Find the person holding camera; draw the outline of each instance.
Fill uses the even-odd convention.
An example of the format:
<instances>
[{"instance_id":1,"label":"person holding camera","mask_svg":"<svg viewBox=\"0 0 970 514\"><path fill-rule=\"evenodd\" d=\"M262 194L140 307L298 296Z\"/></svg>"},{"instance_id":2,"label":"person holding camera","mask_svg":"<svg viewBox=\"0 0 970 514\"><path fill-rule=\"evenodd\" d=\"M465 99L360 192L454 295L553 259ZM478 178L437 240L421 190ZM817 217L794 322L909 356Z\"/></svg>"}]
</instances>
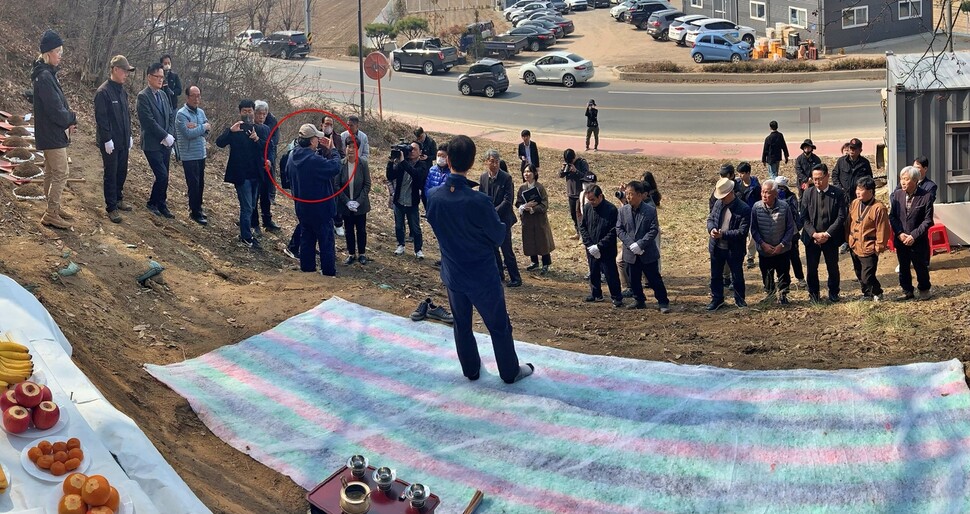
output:
<instances>
[{"instance_id":1,"label":"person holding camera","mask_svg":"<svg viewBox=\"0 0 970 514\"><path fill-rule=\"evenodd\" d=\"M304 272L316 272L315 256L319 246L321 274L325 276L336 276L336 259L333 224L332 219L336 212L336 203L334 199L333 180L341 171L339 155L335 151L331 152L331 143L313 124L307 123L300 127L297 147L290 154L287 165L291 176L294 197L304 200L296 202L296 212L302 231L300 237L300 269Z\"/></svg>"},{"instance_id":2,"label":"person holding camera","mask_svg":"<svg viewBox=\"0 0 970 514\"><path fill-rule=\"evenodd\" d=\"M175 140L175 113L168 95L162 90L165 78L162 63L153 63L146 70L148 85L137 95L137 113L141 128L142 139L141 147L155 178L146 208L154 215L174 218L167 205L167 190L169 182L170 159Z\"/></svg>"},{"instance_id":3,"label":"person holding camera","mask_svg":"<svg viewBox=\"0 0 970 514\"><path fill-rule=\"evenodd\" d=\"M598 110L594 99L590 99L587 105L585 114L587 121L587 127L585 143L585 148L587 152L590 150L590 137L592 134L595 138L594 147L594 151L598 151L599 135L598 114Z\"/></svg>"},{"instance_id":4,"label":"person holding camera","mask_svg":"<svg viewBox=\"0 0 970 514\"><path fill-rule=\"evenodd\" d=\"M541 255L541 265L540 275L546 275L551 264L551 252L556 248L551 227L547 216L548 206L548 196L544 187L537 181L538 170L530 164L521 174L523 182L516 195L515 206L518 210L522 223L522 237L523 253L530 257L531 263L526 269L530 271L539 268Z\"/></svg>"},{"instance_id":5,"label":"person holding camera","mask_svg":"<svg viewBox=\"0 0 970 514\"><path fill-rule=\"evenodd\" d=\"M422 157L419 143L408 144L403 142L393 147L386 168L386 179L393 185L392 194L392 200L395 222L395 234L397 245L394 255L401 255L406 251L404 226L407 221L409 231L414 241L415 256L419 259L423 259L421 226L420 228L419 205L421 192L427 174L418 163Z\"/></svg>"},{"instance_id":6,"label":"person holding camera","mask_svg":"<svg viewBox=\"0 0 970 514\"><path fill-rule=\"evenodd\" d=\"M251 218L257 200L259 176L264 172L263 148L269 136L267 126L260 124L254 124L255 102L246 98L238 103L240 119L226 129L216 140L216 145L221 148L229 147L230 149L224 178L224 182L232 183L236 190L240 208L239 222L240 234L239 239L241 244L255 250L261 250L258 240L253 237Z\"/></svg>"},{"instance_id":7,"label":"person holding camera","mask_svg":"<svg viewBox=\"0 0 970 514\"><path fill-rule=\"evenodd\" d=\"M583 189L583 184L584 178L590 174L589 166L586 160L577 156L574 150L570 148L564 151L563 156L564 163L559 174L560 178L566 178L566 187L569 205L569 209L575 232L569 239L579 240L578 215L578 208Z\"/></svg>"},{"instance_id":8,"label":"person holding camera","mask_svg":"<svg viewBox=\"0 0 970 514\"><path fill-rule=\"evenodd\" d=\"M514 199L513 186L511 176L499 168L500 156L497 150L492 149L487 151L485 161L486 171L480 175L479 190L484 193L490 198L495 209L506 228L506 236L502 243L493 250L500 277L504 278L503 267L503 260L509 276L508 287L519 287L522 283L515 256L512 246L512 227L517 220L513 210Z\"/></svg>"}]
</instances>

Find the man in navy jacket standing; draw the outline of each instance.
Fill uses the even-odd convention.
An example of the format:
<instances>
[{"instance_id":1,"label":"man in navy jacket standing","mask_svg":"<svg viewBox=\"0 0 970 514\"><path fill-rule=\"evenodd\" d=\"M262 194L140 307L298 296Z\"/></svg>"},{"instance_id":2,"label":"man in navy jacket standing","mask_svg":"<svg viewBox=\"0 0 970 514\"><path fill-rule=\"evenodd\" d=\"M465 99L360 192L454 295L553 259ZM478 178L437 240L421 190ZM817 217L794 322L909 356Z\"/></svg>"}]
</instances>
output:
<instances>
[{"instance_id":1,"label":"man in navy jacket standing","mask_svg":"<svg viewBox=\"0 0 970 514\"><path fill-rule=\"evenodd\" d=\"M707 219L707 230L709 234L709 251L711 255L711 280L710 285L712 300L707 307L707 311L714 311L724 305L724 295L723 270L726 263L730 267L736 305L740 308L746 307L743 271L743 262L746 251L746 242L749 232L751 211L747 204L735 194L735 182L728 178L721 178L716 185L714 193L716 200Z\"/></svg>"},{"instance_id":2,"label":"man in navy jacket standing","mask_svg":"<svg viewBox=\"0 0 970 514\"><path fill-rule=\"evenodd\" d=\"M504 382L511 384L532 374L535 367L531 364L519 365L512 336L512 329L505 302L504 292L494 256L495 248L505 240L507 230L488 196L474 190L475 183L466 177L474 162L476 150L474 142L466 136L460 134L448 143L448 162L451 172L444 184L431 190L428 203L427 219L438 239L442 258L441 278L448 290L449 301L454 318L453 326L457 351L464 375L471 381L480 378L481 360L472 326L472 308L477 309L490 333L500 376Z\"/></svg>"},{"instance_id":3,"label":"man in navy jacket standing","mask_svg":"<svg viewBox=\"0 0 970 514\"><path fill-rule=\"evenodd\" d=\"M296 203L296 213L302 228L300 244L300 262L301 272L316 272L315 254L319 242L321 274L328 276L336 276L336 262L333 219L336 213L336 204L334 196L333 179L340 174L340 158L338 152L332 151L331 142L323 132L317 130L313 124L303 124L300 129L297 145L290 154L287 164L292 181L293 195L298 199Z\"/></svg>"},{"instance_id":4,"label":"man in navy jacket standing","mask_svg":"<svg viewBox=\"0 0 970 514\"><path fill-rule=\"evenodd\" d=\"M216 145L221 148L230 147L229 157L223 182L233 183L235 187L240 206L240 240L242 244L255 250L261 249L257 239L253 237L251 217L257 199L258 189L257 181L264 170L263 150L269 136L269 129L263 124L254 124L254 112L255 104L253 100L245 99L239 102L240 120L225 129L216 140Z\"/></svg>"}]
</instances>

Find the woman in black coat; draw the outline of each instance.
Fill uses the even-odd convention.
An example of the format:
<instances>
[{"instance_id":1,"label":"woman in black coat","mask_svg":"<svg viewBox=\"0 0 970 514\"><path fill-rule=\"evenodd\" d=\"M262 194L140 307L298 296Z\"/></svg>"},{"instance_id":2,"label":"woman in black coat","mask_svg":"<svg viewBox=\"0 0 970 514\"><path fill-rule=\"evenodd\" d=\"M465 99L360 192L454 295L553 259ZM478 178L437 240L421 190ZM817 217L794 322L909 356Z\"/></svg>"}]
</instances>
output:
<instances>
[{"instance_id":1,"label":"woman in black coat","mask_svg":"<svg viewBox=\"0 0 970 514\"><path fill-rule=\"evenodd\" d=\"M346 156L341 163L341 172L337 180L336 189L344 188L338 195L338 214L342 217L345 227L345 234L348 256L344 263L351 266L355 261L365 265L369 260L366 256L366 215L370 209L369 195L372 183L367 160L357 160L356 152L347 152Z\"/></svg>"}]
</instances>

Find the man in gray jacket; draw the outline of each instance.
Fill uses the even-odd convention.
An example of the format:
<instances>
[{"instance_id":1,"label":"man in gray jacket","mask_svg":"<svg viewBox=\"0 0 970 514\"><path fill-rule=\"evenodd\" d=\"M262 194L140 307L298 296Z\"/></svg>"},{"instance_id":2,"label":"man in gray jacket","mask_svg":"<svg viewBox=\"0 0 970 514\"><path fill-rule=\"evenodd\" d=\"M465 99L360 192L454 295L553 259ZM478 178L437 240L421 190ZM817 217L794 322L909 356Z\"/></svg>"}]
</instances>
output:
<instances>
[{"instance_id":1,"label":"man in gray jacket","mask_svg":"<svg viewBox=\"0 0 970 514\"><path fill-rule=\"evenodd\" d=\"M759 263L765 290L768 296L765 300L771 300L776 294L775 273L778 277L777 294L779 303L783 305L788 304L787 296L790 284L790 252L795 231L794 213L787 202L778 200L778 189L774 180L768 180L761 184L761 200L755 203L752 209L750 228L752 238L755 243L759 257Z\"/></svg>"},{"instance_id":2,"label":"man in gray jacket","mask_svg":"<svg viewBox=\"0 0 970 514\"><path fill-rule=\"evenodd\" d=\"M643 182L633 181L626 186L625 193L628 203L619 209L617 224L617 236L621 240L623 261L628 263L630 272L630 283L635 301L628 309L642 309L646 307L642 281L643 276L646 276L649 286L654 290L654 295L659 305L660 312L665 314L670 312L668 295L660 271L660 252L655 240L660 231L656 208L648 203L643 201L647 194Z\"/></svg>"},{"instance_id":3,"label":"man in gray jacket","mask_svg":"<svg viewBox=\"0 0 970 514\"><path fill-rule=\"evenodd\" d=\"M137 95L137 111L142 133L141 147L151 168L155 178L147 205L149 212L168 218L174 218L167 205L167 191L169 180L169 170L172 148L175 142L174 113L169 98L162 90L165 74L160 63L153 63L146 71L148 86Z\"/></svg>"},{"instance_id":4,"label":"man in gray jacket","mask_svg":"<svg viewBox=\"0 0 970 514\"><path fill-rule=\"evenodd\" d=\"M186 103L178 112L176 116L176 143L183 167L187 186L190 218L197 223L203 226L207 225L207 218L202 208L204 184L205 161L207 156L206 139L210 132L210 124L204 111L201 107L201 89L194 84L186 90Z\"/></svg>"}]
</instances>

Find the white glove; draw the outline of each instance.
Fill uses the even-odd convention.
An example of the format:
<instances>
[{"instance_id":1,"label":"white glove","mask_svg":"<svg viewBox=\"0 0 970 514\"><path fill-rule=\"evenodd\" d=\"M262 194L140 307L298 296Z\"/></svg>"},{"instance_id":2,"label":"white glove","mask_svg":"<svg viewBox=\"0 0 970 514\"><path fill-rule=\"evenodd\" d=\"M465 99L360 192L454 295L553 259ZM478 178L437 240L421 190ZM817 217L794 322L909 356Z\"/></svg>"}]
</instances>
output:
<instances>
[{"instance_id":1,"label":"white glove","mask_svg":"<svg viewBox=\"0 0 970 514\"><path fill-rule=\"evenodd\" d=\"M520 215L524 214L525 210L525 205L523 204L518 207L518 210Z\"/></svg>"},{"instance_id":2,"label":"white glove","mask_svg":"<svg viewBox=\"0 0 970 514\"><path fill-rule=\"evenodd\" d=\"M160 143L167 147L171 147L174 143L175 139L172 135L168 134Z\"/></svg>"},{"instance_id":3,"label":"white glove","mask_svg":"<svg viewBox=\"0 0 970 514\"><path fill-rule=\"evenodd\" d=\"M598 259L601 257L601 253L597 245L596 246L595 244L588 247L587 248L588 253L596 259Z\"/></svg>"},{"instance_id":4,"label":"white glove","mask_svg":"<svg viewBox=\"0 0 970 514\"><path fill-rule=\"evenodd\" d=\"M637 255L642 255L644 252L639 246L637 243L633 243L628 247L630 251Z\"/></svg>"},{"instance_id":5,"label":"white glove","mask_svg":"<svg viewBox=\"0 0 970 514\"><path fill-rule=\"evenodd\" d=\"M347 202L347 208L352 211L355 212L357 211L360 205L357 201L352 200Z\"/></svg>"},{"instance_id":6,"label":"white glove","mask_svg":"<svg viewBox=\"0 0 970 514\"><path fill-rule=\"evenodd\" d=\"M106 142L105 141L104 146L105 152L109 155L113 153L114 149L114 145L113 140L110 140Z\"/></svg>"},{"instance_id":7,"label":"white glove","mask_svg":"<svg viewBox=\"0 0 970 514\"><path fill-rule=\"evenodd\" d=\"M130 137L129 145L129 149L130 151L133 147L133 137Z\"/></svg>"}]
</instances>

